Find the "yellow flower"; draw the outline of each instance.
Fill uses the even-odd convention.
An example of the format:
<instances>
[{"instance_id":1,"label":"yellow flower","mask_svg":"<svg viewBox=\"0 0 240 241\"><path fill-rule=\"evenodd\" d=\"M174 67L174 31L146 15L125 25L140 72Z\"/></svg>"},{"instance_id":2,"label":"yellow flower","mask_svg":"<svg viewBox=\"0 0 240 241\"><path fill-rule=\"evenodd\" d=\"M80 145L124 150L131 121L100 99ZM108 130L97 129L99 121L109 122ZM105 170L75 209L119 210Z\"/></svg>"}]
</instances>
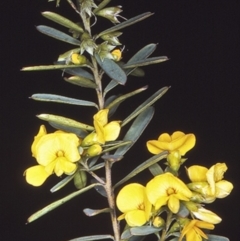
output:
<instances>
[{"instance_id":1,"label":"yellow flower","mask_svg":"<svg viewBox=\"0 0 240 241\"><path fill-rule=\"evenodd\" d=\"M168 205L168 207L173 213L177 213L179 211L180 205L180 200L187 201L191 198L192 194L192 193L184 183L179 179L170 173L165 173L159 175L155 177L150 181L148 183L146 186L146 190L147 196L150 202L154 205L156 210L160 208L165 205Z\"/></svg>"},{"instance_id":2,"label":"yellow flower","mask_svg":"<svg viewBox=\"0 0 240 241\"><path fill-rule=\"evenodd\" d=\"M151 208L152 206L150 202L148 201L145 190L145 187L141 185L136 183L132 183L132 184L127 185L121 189L117 197L116 202L118 208L123 214L117 218L119 219L117 220L121 220L125 218L126 221L129 226L141 226L145 224L150 218L151 214Z\"/></svg>"},{"instance_id":3,"label":"yellow flower","mask_svg":"<svg viewBox=\"0 0 240 241\"><path fill-rule=\"evenodd\" d=\"M181 241L185 235L186 237L186 241L202 241L202 238L207 239L208 239L207 235L201 230L201 228L206 229L212 230L214 229L214 225L203 221L196 220L192 220L188 222L187 222L183 229L182 228L180 239L179 237L179 241Z\"/></svg>"},{"instance_id":4,"label":"yellow flower","mask_svg":"<svg viewBox=\"0 0 240 241\"><path fill-rule=\"evenodd\" d=\"M188 168L187 171L189 177L192 182L193 183L187 184L190 189L199 193L202 195L207 203L213 202L216 198L223 198L229 195L233 188L233 187L232 183L225 180L222 180L225 172L226 172L227 168L226 164L224 163L218 163L214 165L209 169L205 168L207 167L199 166L195 165Z\"/></svg>"},{"instance_id":5,"label":"yellow flower","mask_svg":"<svg viewBox=\"0 0 240 241\"><path fill-rule=\"evenodd\" d=\"M120 122L118 121L113 121L108 123L108 114L109 110L107 109L103 109L98 112L98 113L94 115L93 120L94 118L94 124L95 132L94 132L90 134L86 137L85 138L82 143L82 146L87 146L98 143L101 144L105 144L105 142L109 141L113 141L117 139L119 135L120 131Z\"/></svg>"},{"instance_id":6,"label":"yellow flower","mask_svg":"<svg viewBox=\"0 0 240 241\"><path fill-rule=\"evenodd\" d=\"M193 134L184 134L184 133L180 131L176 131L170 136L169 134L165 133L161 134L158 139L159 140L151 140L147 142L147 147L149 151L150 152L154 154L158 154L164 151L170 151L168 152L178 151L183 156L188 151L194 147L196 140L195 135Z\"/></svg>"},{"instance_id":7,"label":"yellow flower","mask_svg":"<svg viewBox=\"0 0 240 241\"><path fill-rule=\"evenodd\" d=\"M26 176L26 181L30 184L34 186L39 186L43 184L47 177L54 173L58 176L60 176L64 173L70 175L76 171L77 167L76 162L80 159L80 155L78 149L80 142L79 138L75 134L62 132L63 131L57 131L53 133L47 134L44 126L42 125L40 128L39 132L35 138L31 148L33 157L35 157L39 165L34 166L27 169L24 173Z\"/></svg>"}]
</instances>

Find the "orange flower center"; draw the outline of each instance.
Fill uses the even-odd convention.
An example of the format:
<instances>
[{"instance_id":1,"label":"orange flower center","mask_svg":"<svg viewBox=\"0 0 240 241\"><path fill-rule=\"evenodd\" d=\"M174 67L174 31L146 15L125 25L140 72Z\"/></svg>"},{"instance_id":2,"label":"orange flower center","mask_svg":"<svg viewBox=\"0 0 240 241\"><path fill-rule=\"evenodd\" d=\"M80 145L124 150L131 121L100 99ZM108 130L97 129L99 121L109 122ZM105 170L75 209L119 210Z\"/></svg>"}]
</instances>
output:
<instances>
[{"instance_id":1,"label":"orange flower center","mask_svg":"<svg viewBox=\"0 0 240 241\"><path fill-rule=\"evenodd\" d=\"M168 188L166 192L168 196L169 196L176 193L175 189L173 188Z\"/></svg>"},{"instance_id":2,"label":"orange flower center","mask_svg":"<svg viewBox=\"0 0 240 241\"><path fill-rule=\"evenodd\" d=\"M60 150L58 152L57 150L56 156L59 157L63 157L64 155L64 151Z\"/></svg>"},{"instance_id":3,"label":"orange flower center","mask_svg":"<svg viewBox=\"0 0 240 241\"><path fill-rule=\"evenodd\" d=\"M142 203L138 205L138 209L141 210L145 210L145 206L144 203Z\"/></svg>"}]
</instances>

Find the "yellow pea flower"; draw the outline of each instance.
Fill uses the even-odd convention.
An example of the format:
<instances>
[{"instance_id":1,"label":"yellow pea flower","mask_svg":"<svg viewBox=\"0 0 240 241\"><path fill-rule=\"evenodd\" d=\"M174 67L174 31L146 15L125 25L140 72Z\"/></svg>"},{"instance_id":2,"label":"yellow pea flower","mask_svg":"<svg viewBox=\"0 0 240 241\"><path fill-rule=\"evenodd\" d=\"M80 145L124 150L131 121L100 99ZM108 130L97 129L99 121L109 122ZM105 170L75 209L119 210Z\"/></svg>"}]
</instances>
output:
<instances>
[{"instance_id":1,"label":"yellow pea flower","mask_svg":"<svg viewBox=\"0 0 240 241\"><path fill-rule=\"evenodd\" d=\"M146 190L147 196L150 202L154 205L156 210L160 209L162 206L167 205L170 210L174 213L178 213L180 206L180 202L181 200L185 201L189 201L192 195L192 193L184 183L179 179L170 173L165 173L154 177L151 181L148 182L146 186Z\"/></svg>"},{"instance_id":2,"label":"yellow pea flower","mask_svg":"<svg viewBox=\"0 0 240 241\"><path fill-rule=\"evenodd\" d=\"M212 202L217 198L223 198L229 195L233 188L233 184L232 183L225 180L223 180L224 173L226 172L227 168L226 164L224 163L218 163L209 168L208 170L206 167L195 165L188 168L187 169L187 173L192 183L188 184L188 187L192 190L199 193L203 196L205 200L204 202L208 203Z\"/></svg>"},{"instance_id":3,"label":"yellow pea flower","mask_svg":"<svg viewBox=\"0 0 240 241\"><path fill-rule=\"evenodd\" d=\"M116 204L119 210L124 213L122 215L118 217L118 220L121 220L125 218L126 221L129 226L141 226L145 224L145 223L150 220L152 204L148 201L147 195L146 197L145 187L140 184L136 183L132 183L127 185L121 189L118 195L116 200Z\"/></svg>"},{"instance_id":4,"label":"yellow pea flower","mask_svg":"<svg viewBox=\"0 0 240 241\"><path fill-rule=\"evenodd\" d=\"M53 133L47 134L44 126L42 125L40 128L39 132L35 138L33 143L31 147L33 157L35 157L39 165L34 166L27 169L24 173L26 176L26 181L30 184L34 186L39 186L43 184L47 177L54 173L58 176L60 176L64 173L68 175L72 174L76 171L77 167L76 162L80 159L80 155L78 149L80 142L79 138L75 134L58 131Z\"/></svg>"},{"instance_id":5,"label":"yellow pea flower","mask_svg":"<svg viewBox=\"0 0 240 241\"><path fill-rule=\"evenodd\" d=\"M207 239L208 239L207 235L201 230L201 228L206 229L212 230L214 229L214 225L210 223L202 221L196 220L192 220L188 222L186 222L186 224L182 230L181 233L181 237L180 235L179 241L182 241L183 237L186 236L186 241L202 241L202 238Z\"/></svg>"},{"instance_id":6,"label":"yellow pea flower","mask_svg":"<svg viewBox=\"0 0 240 241\"><path fill-rule=\"evenodd\" d=\"M167 133L165 133L161 134L158 138L158 140L151 140L147 142L147 147L149 151L150 152L154 154L158 154L164 151L169 151L170 153L174 151L179 151L179 152L183 157L184 154L195 146L196 139L194 134L184 134L184 133L180 131L175 131L171 136Z\"/></svg>"},{"instance_id":7,"label":"yellow pea flower","mask_svg":"<svg viewBox=\"0 0 240 241\"><path fill-rule=\"evenodd\" d=\"M94 118L94 124L95 132L92 133L85 137L82 143L82 146L88 146L96 143L103 144L108 141L113 141L117 139L119 135L121 127L120 126L120 121L113 121L108 123L108 115L109 109L103 109L98 112L98 113L94 115L93 120Z\"/></svg>"}]
</instances>

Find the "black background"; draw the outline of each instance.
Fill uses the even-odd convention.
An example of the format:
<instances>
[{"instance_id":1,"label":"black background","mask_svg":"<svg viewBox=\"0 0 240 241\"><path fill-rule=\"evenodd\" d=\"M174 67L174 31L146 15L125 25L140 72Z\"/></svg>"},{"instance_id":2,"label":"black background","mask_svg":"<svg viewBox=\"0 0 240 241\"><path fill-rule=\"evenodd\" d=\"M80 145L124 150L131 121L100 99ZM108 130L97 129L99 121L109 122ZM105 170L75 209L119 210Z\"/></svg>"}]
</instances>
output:
<instances>
[{"instance_id":1,"label":"black background","mask_svg":"<svg viewBox=\"0 0 240 241\"><path fill-rule=\"evenodd\" d=\"M126 46L122 57L127 60L138 50L148 43L158 43L158 47L153 56L168 55L170 61L157 65L153 65L145 68L146 76L141 79L132 77L125 87L119 87L117 92L126 93L145 85L149 86L148 90L122 105L113 119L123 119L142 101L163 86L172 86L167 94L155 104L156 113L149 127L124 160L113 168L114 181L118 180L137 165L151 156L145 149L146 140L157 138L160 133L181 130L187 133L195 133L197 140L196 147L187 154L188 160L186 165L200 164L209 167L217 162L226 162L229 168L224 178L234 183L234 189L230 196L206 206L224 219L217 225L213 233L229 237L233 241L239 239L239 172L240 160L239 149L240 145L239 70L240 59L239 44L240 19L239 18L240 2L216 0L207 1L139 0L125 1L115 0L111 5L123 5L123 16L129 18L147 11L156 13L150 18L126 29L119 40ZM35 102L27 98L34 93L53 93L88 100L95 100L94 91L87 91L65 83L62 79L60 71L38 72L19 72L23 66L50 64L62 53L73 47L38 33L34 26L44 24L62 29L41 16L40 12L48 10L57 12L77 22L77 16L68 5L66 1L62 0L61 8L55 8L55 2L47 3L47 0L1 1L1 125L0 129L1 137L1 199L1 223L0 240L57 241L93 234L106 234L111 232L109 215L105 214L90 218L85 216L82 211L83 208L105 208L105 199L91 190L31 224L25 225L27 217L44 206L75 190L72 184L57 193L51 194L48 190L59 180L52 176L43 186L36 188L28 185L22 175L25 169L35 164L34 160L31 156L30 147L34 136L43 122L35 118L36 114L45 113L60 114L78 119L83 122L91 123L91 117L96 111L90 108ZM132 180L145 184L151 176L147 171ZM103 29L111 25L105 20L100 20ZM98 26L93 31L99 31ZM47 130L52 131L50 126Z\"/></svg>"}]
</instances>

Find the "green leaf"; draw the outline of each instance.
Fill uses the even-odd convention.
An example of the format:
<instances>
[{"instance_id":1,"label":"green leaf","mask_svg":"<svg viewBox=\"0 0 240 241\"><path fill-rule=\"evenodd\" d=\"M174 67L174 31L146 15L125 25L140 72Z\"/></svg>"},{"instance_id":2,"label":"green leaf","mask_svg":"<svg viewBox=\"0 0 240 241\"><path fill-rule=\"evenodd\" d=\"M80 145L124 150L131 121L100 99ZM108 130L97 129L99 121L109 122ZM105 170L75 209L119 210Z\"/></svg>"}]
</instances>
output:
<instances>
[{"instance_id":1,"label":"green leaf","mask_svg":"<svg viewBox=\"0 0 240 241\"><path fill-rule=\"evenodd\" d=\"M130 228L130 233L133 235L140 236L147 235L159 232L162 228L156 228L152 226L142 226L140 227L136 227Z\"/></svg>"},{"instance_id":2,"label":"green leaf","mask_svg":"<svg viewBox=\"0 0 240 241\"><path fill-rule=\"evenodd\" d=\"M56 115L48 114L41 114L36 116L38 117L38 118L46 121L67 126L72 127L83 129L90 131L93 131L94 129L94 127L82 123L69 118L64 117Z\"/></svg>"},{"instance_id":3,"label":"green leaf","mask_svg":"<svg viewBox=\"0 0 240 241\"><path fill-rule=\"evenodd\" d=\"M157 163L153 164L153 165L149 167L149 171L151 172L153 176L156 176L164 173L164 172L158 163Z\"/></svg>"},{"instance_id":4,"label":"green leaf","mask_svg":"<svg viewBox=\"0 0 240 241\"><path fill-rule=\"evenodd\" d=\"M95 57L97 61L100 66L109 77L114 80L119 84L124 85L126 83L127 77L125 73L115 62L110 59L106 58L102 61L98 55L96 53Z\"/></svg>"},{"instance_id":5,"label":"green leaf","mask_svg":"<svg viewBox=\"0 0 240 241\"><path fill-rule=\"evenodd\" d=\"M95 14L106 6L111 0L102 0L101 3L97 6L98 7L94 9L93 12Z\"/></svg>"},{"instance_id":6,"label":"green leaf","mask_svg":"<svg viewBox=\"0 0 240 241\"><path fill-rule=\"evenodd\" d=\"M72 75L82 77L84 77L93 81L94 81L94 79L93 75L89 73L89 72L78 66L77 68L70 68L64 69L64 73L65 72Z\"/></svg>"},{"instance_id":7,"label":"green leaf","mask_svg":"<svg viewBox=\"0 0 240 241\"><path fill-rule=\"evenodd\" d=\"M94 235L90 236L86 236L73 239L72 239L68 241L88 241L99 240L106 239L110 239L114 240L114 237L110 235Z\"/></svg>"},{"instance_id":8,"label":"green leaf","mask_svg":"<svg viewBox=\"0 0 240 241\"><path fill-rule=\"evenodd\" d=\"M68 126L54 122L49 121L49 124L53 127L58 130L61 130L67 132L76 134L77 136L83 139L84 138L88 135L88 132L86 130L70 126Z\"/></svg>"},{"instance_id":9,"label":"green leaf","mask_svg":"<svg viewBox=\"0 0 240 241\"><path fill-rule=\"evenodd\" d=\"M226 237L216 235L208 234L207 237L208 235L208 240L206 241L228 241L230 240Z\"/></svg>"},{"instance_id":10,"label":"green leaf","mask_svg":"<svg viewBox=\"0 0 240 241\"><path fill-rule=\"evenodd\" d=\"M157 45L155 44L150 44L145 46L136 53L127 63L128 64L135 63L133 62L139 61L145 59L155 51ZM125 69L125 72L128 77L129 74L133 75L138 76L144 76L144 72L142 69L136 68L128 68L130 69ZM117 85L116 81L111 81L106 87L104 90L104 96L112 89L117 86ZM120 62L117 63L121 66L124 66L125 64L125 63L120 61Z\"/></svg>"},{"instance_id":11,"label":"green leaf","mask_svg":"<svg viewBox=\"0 0 240 241\"><path fill-rule=\"evenodd\" d=\"M138 89L124 95L122 95L114 100L114 101L110 103L105 107L108 109L110 109L116 105L118 105L125 100L131 97L144 91L148 88L148 86L144 86L144 87Z\"/></svg>"},{"instance_id":12,"label":"green leaf","mask_svg":"<svg viewBox=\"0 0 240 241\"><path fill-rule=\"evenodd\" d=\"M126 176L116 184L114 185L114 189L115 188L127 181L136 175L152 165L167 157L168 153L169 152L165 151L159 154L155 155L144 162L138 166Z\"/></svg>"},{"instance_id":13,"label":"green leaf","mask_svg":"<svg viewBox=\"0 0 240 241\"><path fill-rule=\"evenodd\" d=\"M87 176L85 171L79 170L74 174L74 184L77 189L81 189L85 187L87 182Z\"/></svg>"},{"instance_id":14,"label":"green leaf","mask_svg":"<svg viewBox=\"0 0 240 241\"><path fill-rule=\"evenodd\" d=\"M38 101L42 101L51 102L67 104L75 105L86 106L92 106L98 108L97 104L96 104L93 102L71 98L59 95L49 94L42 94L38 93L40 94L33 94L30 98Z\"/></svg>"},{"instance_id":15,"label":"green leaf","mask_svg":"<svg viewBox=\"0 0 240 241\"><path fill-rule=\"evenodd\" d=\"M70 29L74 30L78 32L83 33L84 31L80 26L68 19L58 14L52 12L46 11L41 13L43 14L42 15L46 18L59 24Z\"/></svg>"},{"instance_id":16,"label":"green leaf","mask_svg":"<svg viewBox=\"0 0 240 241\"><path fill-rule=\"evenodd\" d=\"M156 50L157 44L150 43L152 44L149 44L145 46L141 49L133 56L132 57L127 63L127 64L131 64L138 61L145 59L149 56Z\"/></svg>"},{"instance_id":17,"label":"green leaf","mask_svg":"<svg viewBox=\"0 0 240 241\"><path fill-rule=\"evenodd\" d=\"M58 200L48 205L42 209L31 215L27 220L28 223L32 222L44 215L58 207L72 199L77 196L101 184L97 183L94 183L80 190L74 192L61 199Z\"/></svg>"},{"instance_id":18,"label":"green leaf","mask_svg":"<svg viewBox=\"0 0 240 241\"><path fill-rule=\"evenodd\" d=\"M80 41L74 38L69 35L65 34L65 33L50 27L44 25L40 25L36 27L38 31L46 35L59 40L70 44L79 46L80 45Z\"/></svg>"},{"instance_id":19,"label":"green leaf","mask_svg":"<svg viewBox=\"0 0 240 241\"><path fill-rule=\"evenodd\" d=\"M55 192L61 189L62 188L71 181L74 177L74 175L71 175L67 176L62 180L52 187L50 190L51 193Z\"/></svg>"},{"instance_id":20,"label":"green leaf","mask_svg":"<svg viewBox=\"0 0 240 241\"><path fill-rule=\"evenodd\" d=\"M96 89L97 87L97 85L91 80L87 78L80 76L72 76L68 78L66 77L65 76L64 80L69 83L83 87Z\"/></svg>"},{"instance_id":21,"label":"green leaf","mask_svg":"<svg viewBox=\"0 0 240 241\"><path fill-rule=\"evenodd\" d=\"M160 63L165 61L169 60L168 57L164 56L160 56L158 57L154 57L141 60L130 63L125 64L123 67L124 68L134 68L142 66L146 66L148 65Z\"/></svg>"},{"instance_id":22,"label":"green leaf","mask_svg":"<svg viewBox=\"0 0 240 241\"><path fill-rule=\"evenodd\" d=\"M154 103L166 93L170 87L164 87L162 88L156 92L145 101L134 111L125 119L122 121L121 126L123 126L125 125L134 118L138 115L148 107L152 105Z\"/></svg>"},{"instance_id":23,"label":"green leaf","mask_svg":"<svg viewBox=\"0 0 240 241\"><path fill-rule=\"evenodd\" d=\"M65 69L63 70L70 68L68 69L75 68L79 68L79 65L69 65L63 64L65 65L47 65L33 66L25 67L20 70L23 71L37 71L50 70Z\"/></svg>"},{"instance_id":24,"label":"green leaf","mask_svg":"<svg viewBox=\"0 0 240 241\"><path fill-rule=\"evenodd\" d=\"M89 168L89 171L93 172L94 171L98 170L104 167L105 165L105 163L103 162L101 163L100 163Z\"/></svg>"},{"instance_id":25,"label":"green leaf","mask_svg":"<svg viewBox=\"0 0 240 241\"><path fill-rule=\"evenodd\" d=\"M115 155L124 155L132 146L138 139L142 133L149 123L153 116L154 112L154 108L153 107L149 107L146 109L136 118L124 137L123 140L124 141L131 141L131 143L118 148L114 154Z\"/></svg>"},{"instance_id":26,"label":"green leaf","mask_svg":"<svg viewBox=\"0 0 240 241\"><path fill-rule=\"evenodd\" d=\"M86 214L85 215L90 217L95 216L102 213L107 213L111 211L111 210L110 208L106 208L97 210L87 208L82 211Z\"/></svg>"},{"instance_id":27,"label":"green leaf","mask_svg":"<svg viewBox=\"0 0 240 241\"><path fill-rule=\"evenodd\" d=\"M123 146L125 146L132 143L131 141L122 141L117 144L113 145L114 146L104 148L104 151L103 149L102 153L109 152Z\"/></svg>"},{"instance_id":28,"label":"green leaf","mask_svg":"<svg viewBox=\"0 0 240 241\"><path fill-rule=\"evenodd\" d=\"M152 15L154 14L150 12L146 12L146 13L141 14L127 20L112 27L103 31L104 32L100 32L97 36L97 38L105 34L120 30L121 29L125 28L136 23L145 19L151 16Z\"/></svg>"}]
</instances>

